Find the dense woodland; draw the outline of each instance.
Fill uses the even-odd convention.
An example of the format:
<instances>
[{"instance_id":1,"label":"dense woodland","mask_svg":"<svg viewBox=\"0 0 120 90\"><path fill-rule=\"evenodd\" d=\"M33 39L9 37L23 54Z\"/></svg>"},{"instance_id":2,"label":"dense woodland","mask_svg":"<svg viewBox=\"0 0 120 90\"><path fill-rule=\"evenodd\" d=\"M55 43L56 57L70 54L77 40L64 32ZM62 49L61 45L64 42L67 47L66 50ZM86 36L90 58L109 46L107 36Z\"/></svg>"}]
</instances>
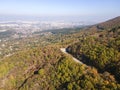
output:
<instances>
[{"instance_id":1,"label":"dense woodland","mask_svg":"<svg viewBox=\"0 0 120 90\"><path fill-rule=\"evenodd\" d=\"M81 65L73 61L71 57L65 55L61 52L60 52L59 48L51 46L46 46L48 47L41 48L37 48L27 51L23 51L16 54L8 58L0 63L0 76L1 80L0 84L1 86L0 88L4 90L12 90L16 89L21 90L43 90L41 89L48 90L59 90L63 89L64 90L68 90L91 89L95 90L98 89L110 89L115 90L120 88L120 85L116 82L114 77L109 73L107 72L102 73L104 74L99 74L95 68L88 67L83 65Z\"/></svg>"},{"instance_id":2,"label":"dense woodland","mask_svg":"<svg viewBox=\"0 0 120 90\"><path fill-rule=\"evenodd\" d=\"M101 30L100 30L93 34L93 33L84 37L78 42L72 45L68 46L67 51L76 57L80 60L89 65L92 66L96 67L100 72L108 71L109 72L115 76L119 83L120 81L120 73L119 68L120 70L120 64L119 66L120 62L120 23L119 26L117 26L113 24L112 26L111 21L110 19L110 27L109 25L109 20L106 25L106 23L104 23L99 25L104 25ZM98 29L97 25L95 29L95 27L94 25L94 29L98 30L96 29ZM117 19L116 17L115 20ZM106 30L103 30L104 29Z\"/></svg>"},{"instance_id":3,"label":"dense woodland","mask_svg":"<svg viewBox=\"0 0 120 90\"><path fill-rule=\"evenodd\" d=\"M4 54L1 58L0 65L0 90L120 90L120 35L120 23L120 17L116 18L111 20L103 23L91 26L84 28L78 30L78 28L72 31L72 29L71 28L70 33L65 33L69 31L68 30L59 32L55 31L51 31L54 33L52 35L46 36L37 36L33 38L27 38L18 40L14 40L14 42L20 43L15 46L13 45L14 49L15 48L13 52L14 54L8 57L4 57ZM63 53L59 49L65 47L67 51L68 52L72 55L77 58L85 64L81 64L74 62L74 61L70 56ZM11 45L12 41L8 43Z\"/></svg>"}]
</instances>

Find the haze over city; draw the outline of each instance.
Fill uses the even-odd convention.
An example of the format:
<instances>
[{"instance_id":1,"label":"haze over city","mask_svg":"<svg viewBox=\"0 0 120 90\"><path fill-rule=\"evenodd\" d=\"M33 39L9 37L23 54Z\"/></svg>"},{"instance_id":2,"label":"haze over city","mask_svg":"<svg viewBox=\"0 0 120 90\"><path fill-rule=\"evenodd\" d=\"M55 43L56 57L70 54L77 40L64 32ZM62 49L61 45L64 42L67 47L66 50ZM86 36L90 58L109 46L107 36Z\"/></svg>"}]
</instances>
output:
<instances>
[{"instance_id":1,"label":"haze over city","mask_svg":"<svg viewBox=\"0 0 120 90\"><path fill-rule=\"evenodd\" d=\"M65 18L70 19L76 20L86 21L99 22L106 20L107 20L116 16L119 16L120 14L119 10L120 8L120 1L118 0L103 0L105 1L99 0L100 1L96 0L1 0L0 3L0 16L3 17L7 17L8 19L10 18L21 17L30 18L28 17L35 19L37 17L38 20L38 17L52 17L52 19L59 19L61 17L65 19Z\"/></svg>"}]
</instances>

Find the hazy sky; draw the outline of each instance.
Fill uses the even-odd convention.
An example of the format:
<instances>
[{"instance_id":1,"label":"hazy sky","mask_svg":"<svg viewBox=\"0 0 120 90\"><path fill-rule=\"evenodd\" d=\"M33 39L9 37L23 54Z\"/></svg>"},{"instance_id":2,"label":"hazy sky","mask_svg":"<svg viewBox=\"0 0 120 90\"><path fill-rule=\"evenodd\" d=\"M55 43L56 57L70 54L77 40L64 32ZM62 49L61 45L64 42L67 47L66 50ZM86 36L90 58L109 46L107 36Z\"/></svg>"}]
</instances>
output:
<instances>
[{"instance_id":1,"label":"hazy sky","mask_svg":"<svg viewBox=\"0 0 120 90\"><path fill-rule=\"evenodd\" d=\"M112 17L119 16L120 14L120 0L0 0L0 15L25 15L42 16L84 16L88 17L92 16L97 17Z\"/></svg>"}]
</instances>

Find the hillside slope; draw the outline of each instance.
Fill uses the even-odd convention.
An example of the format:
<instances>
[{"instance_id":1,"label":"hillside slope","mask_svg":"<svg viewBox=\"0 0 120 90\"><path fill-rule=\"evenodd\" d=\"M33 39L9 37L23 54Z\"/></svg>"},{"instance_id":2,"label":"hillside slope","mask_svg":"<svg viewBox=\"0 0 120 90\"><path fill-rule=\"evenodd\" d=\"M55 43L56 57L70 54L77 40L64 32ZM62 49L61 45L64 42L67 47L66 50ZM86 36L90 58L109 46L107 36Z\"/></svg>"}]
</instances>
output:
<instances>
[{"instance_id":1,"label":"hillside slope","mask_svg":"<svg viewBox=\"0 0 120 90\"><path fill-rule=\"evenodd\" d=\"M32 43L32 46L27 49L24 47L24 43L21 50L8 57L4 57L2 61L0 61L0 90L104 90L108 89L115 90L119 90L120 88L120 84L118 83L120 75L120 37L119 28L116 28L115 31L113 29L109 30L99 30L95 32L91 32L92 28L87 28L87 30L83 29L82 31L77 30L77 32L76 33L66 34L60 34L58 33L53 36L50 36L44 39L41 40L43 40L45 45L37 45L33 47L34 43ZM75 62L72 58L65 54L60 51L60 48L66 47L64 46L68 46L67 51L74 56L83 62L91 66L85 66ZM30 38L31 42L35 40ZM41 44L43 43L39 43L40 41L39 42L35 44ZM49 42L49 44L45 44ZM100 73L97 71L101 71Z\"/></svg>"},{"instance_id":2,"label":"hillside slope","mask_svg":"<svg viewBox=\"0 0 120 90\"><path fill-rule=\"evenodd\" d=\"M115 89L119 89L120 87L120 86L115 80L113 76L108 73L107 72L101 75L98 73L96 69L88 67L86 67L80 64L75 62L68 56L67 56L61 52L60 52L59 48L47 46L48 47L32 49L27 51L23 51L16 54L8 58L7 58L1 62L0 63L0 89L3 90L64 90L62 89L67 90L77 89L75 90L84 89L104 89L108 88Z\"/></svg>"},{"instance_id":3,"label":"hillside slope","mask_svg":"<svg viewBox=\"0 0 120 90\"><path fill-rule=\"evenodd\" d=\"M105 30L103 30L99 28L97 30L97 27L95 33L93 29L94 28L88 28L87 32L88 34L82 38L81 38L79 42L76 43L69 46L68 45L67 51L72 54L80 60L89 65L92 66L96 67L99 71L103 73L103 72L107 71L114 75L115 76L117 81L120 82L120 17L116 17L118 18L115 18L100 24L98 24L100 27L104 29ZM95 27L94 25L93 27Z\"/></svg>"},{"instance_id":4,"label":"hillside slope","mask_svg":"<svg viewBox=\"0 0 120 90\"><path fill-rule=\"evenodd\" d=\"M107 29L108 30L115 28L120 28L120 16L117 17L102 23L96 25L100 30L100 28L105 30Z\"/></svg>"}]
</instances>

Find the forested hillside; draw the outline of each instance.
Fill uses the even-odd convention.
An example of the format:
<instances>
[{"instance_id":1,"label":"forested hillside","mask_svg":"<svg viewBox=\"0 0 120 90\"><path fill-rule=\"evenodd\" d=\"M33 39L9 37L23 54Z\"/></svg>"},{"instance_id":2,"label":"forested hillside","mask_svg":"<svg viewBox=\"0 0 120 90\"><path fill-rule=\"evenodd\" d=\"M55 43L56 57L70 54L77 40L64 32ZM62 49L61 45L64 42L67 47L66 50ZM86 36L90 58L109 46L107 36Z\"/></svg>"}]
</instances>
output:
<instances>
[{"instance_id":1,"label":"forested hillside","mask_svg":"<svg viewBox=\"0 0 120 90\"><path fill-rule=\"evenodd\" d=\"M116 89L120 88L120 85L116 83L116 82L113 76L106 72L103 74L99 74L95 68L92 68L81 65L73 61L70 57L65 55L60 52L59 48L55 47L54 48L50 46L48 47L41 48L37 48L27 51L23 51L16 54L6 59L0 63L0 89L3 90L12 90L16 89L17 90L62 90L60 89L69 90L75 89L73 90L86 89Z\"/></svg>"},{"instance_id":2,"label":"forested hillside","mask_svg":"<svg viewBox=\"0 0 120 90\"><path fill-rule=\"evenodd\" d=\"M88 27L83 28L79 30L78 29L71 29L69 33L65 32L65 30L57 32L58 31L51 31L54 33L48 36L40 36L25 38L26 39L15 40L8 43L11 45L13 44L10 44L14 42L20 43L15 46L15 51L13 51L14 54L6 57L3 55L0 59L0 90L120 90L120 35L120 24L117 24L116 23L120 22L120 21L119 17L116 18L111 20L106 22L107 23L101 24L95 25ZM72 55L77 58L85 64L81 64L74 61L72 57L68 55L61 52L59 48L66 48L67 52L68 52ZM111 21L113 26L108 29L105 28L109 26L111 26ZM98 25L103 25L102 28L98 28ZM115 21L116 26L115 24L114 26L114 19ZM104 31L103 29L104 26ZM5 49L6 51L6 46Z\"/></svg>"},{"instance_id":3,"label":"forested hillside","mask_svg":"<svg viewBox=\"0 0 120 90\"><path fill-rule=\"evenodd\" d=\"M118 17L116 18L111 20L100 24L97 26L100 26L106 30L104 30L99 28L95 33L91 33L91 28L90 31L91 34L84 37L78 42L72 45L68 46L67 51L76 57L80 60L89 65L92 66L96 67L100 72L104 72L107 71L114 75L115 76L117 81L120 82L120 17ZM93 27L95 27L94 25ZM89 33L89 30L88 31Z\"/></svg>"},{"instance_id":4,"label":"forested hillside","mask_svg":"<svg viewBox=\"0 0 120 90\"><path fill-rule=\"evenodd\" d=\"M115 18L105 22L98 24L97 23L98 30L100 28L106 30L110 30L112 28L113 29L114 28L115 29L120 28L120 16L119 16Z\"/></svg>"}]
</instances>

